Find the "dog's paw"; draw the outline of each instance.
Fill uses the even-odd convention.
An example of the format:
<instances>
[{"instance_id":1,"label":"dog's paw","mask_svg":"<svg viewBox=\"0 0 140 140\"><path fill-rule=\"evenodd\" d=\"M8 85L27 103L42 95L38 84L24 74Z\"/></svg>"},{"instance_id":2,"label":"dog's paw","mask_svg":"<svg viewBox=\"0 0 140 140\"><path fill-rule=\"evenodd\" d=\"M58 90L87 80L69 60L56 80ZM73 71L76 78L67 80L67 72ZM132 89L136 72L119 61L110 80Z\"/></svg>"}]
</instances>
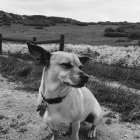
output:
<instances>
[{"instance_id":1,"label":"dog's paw","mask_svg":"<svg viewBox=\"0 0 140 140\"><path fill-rule=\"evenodd\" d=\"M92 130L91 129L88 133L88 137L91 139L95 138L96 136L96 131Z\"/></svg>"}]
</instances>

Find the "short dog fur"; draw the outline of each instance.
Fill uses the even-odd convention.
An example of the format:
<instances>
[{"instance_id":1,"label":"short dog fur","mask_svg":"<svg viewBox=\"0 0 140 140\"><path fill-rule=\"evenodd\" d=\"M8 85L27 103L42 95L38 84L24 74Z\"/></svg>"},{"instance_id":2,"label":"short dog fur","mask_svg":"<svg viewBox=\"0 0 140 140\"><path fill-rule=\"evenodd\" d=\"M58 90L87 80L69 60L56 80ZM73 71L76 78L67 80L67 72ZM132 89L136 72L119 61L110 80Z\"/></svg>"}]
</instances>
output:
<instances>
[{"instance_id":1,"label":"short dog fur","mask_svg":"<svg viewBox=\"0 0 140 140\"><path fill-rule=\"evenodd\" d=\"M83 57L79 58L75 55L71 53L63 52L59 51L51 53L40 47L36 45L29 42L27 42L28 48L31 55L35 60L38 64L44 65L44 66L41 83L39 90L38 102L38 106L41 107L42 103L42 102L46 104L46 107L42 116L51 129L55 131L69 131L70 125L72 129L71 136L71 140L79 140L78 131L79 133L80 123L86 120L87 121L91 121L92 125L91 129L88 134L89 137L92 138L96 136L96 126L100 124L102 119L102 111L100 106L98 102L95 98L93 94L85 87L84 86L87 81L88 81L89 77L88 75L84 73L81 69L83 65L82 63L85 63L88 59L87 57L83 58ZM57 99L55 103L51 103L47 102L51 99ZM52 140L55 139L55 134L52 138Z\"/></svg>"}]
</instances>

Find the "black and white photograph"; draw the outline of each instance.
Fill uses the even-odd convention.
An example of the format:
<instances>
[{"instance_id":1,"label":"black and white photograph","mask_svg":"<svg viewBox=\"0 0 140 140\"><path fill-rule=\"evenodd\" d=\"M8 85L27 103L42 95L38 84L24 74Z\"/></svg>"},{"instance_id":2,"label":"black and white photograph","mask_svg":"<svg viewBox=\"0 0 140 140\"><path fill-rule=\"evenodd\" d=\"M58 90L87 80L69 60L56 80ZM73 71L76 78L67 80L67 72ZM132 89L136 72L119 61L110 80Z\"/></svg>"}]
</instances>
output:
<instances>
[{"instance_id":1,"label":"black and white photograph","mask_svg":"<svg viewBox=\"0 0 140 140\"><path fill-rule=\"evenodd\" d=\"M0 140L140 140L140 0L0 0Z\"/></svg>"}]
</instances>

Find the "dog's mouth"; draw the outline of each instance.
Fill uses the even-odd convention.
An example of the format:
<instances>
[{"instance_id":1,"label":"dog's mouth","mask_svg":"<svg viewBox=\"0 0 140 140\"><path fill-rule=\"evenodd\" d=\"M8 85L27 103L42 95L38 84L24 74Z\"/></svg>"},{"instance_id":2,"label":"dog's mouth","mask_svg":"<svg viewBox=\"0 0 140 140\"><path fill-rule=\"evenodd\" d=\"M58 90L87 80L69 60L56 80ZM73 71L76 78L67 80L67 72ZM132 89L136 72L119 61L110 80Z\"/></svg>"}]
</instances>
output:
<instances>
[{"instance_id":1,"label":"dog's mouth","mask_svg":"<svg viewBox=\"0 0 140 140\"><path fill-rule=\"evenodd\" d=\"M81 75L80 81L78 83L74 84L70 84L69 82L65 82L65 80L63 83L64 85L73 87L78 88L84 87L87 82L88 82L89 76L85 75Z\"/></svg>"},{"instance_id":2,"label":"dog's mouth","mask_svg":"<svg viewBox=\"0 0 140 140\"><path fill-rule=\"evenodd\" d=\"M63 84L67 86L71 86L71 84L67 82L63 82Z\"/></svg>"},{"instance_id":3,"label":"dog's mouth","mask_svg":"<svg viewBox=\"0 0 140 140\"><path fill-rule=\"evenodd\" d=\"M78 88L84 87L85 86L85 82L81 82L77 84L73 85L67 82L63 82L64 85L73 87Z\"/></svg>"}]
</instances>

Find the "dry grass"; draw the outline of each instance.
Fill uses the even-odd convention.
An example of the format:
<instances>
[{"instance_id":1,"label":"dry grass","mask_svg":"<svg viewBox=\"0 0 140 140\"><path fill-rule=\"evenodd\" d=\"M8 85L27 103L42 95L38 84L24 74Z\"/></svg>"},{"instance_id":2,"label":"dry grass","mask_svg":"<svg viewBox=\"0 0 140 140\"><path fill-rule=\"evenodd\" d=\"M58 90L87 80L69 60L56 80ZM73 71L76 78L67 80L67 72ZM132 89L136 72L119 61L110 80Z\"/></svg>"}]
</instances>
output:
<instances>
[{"instance_id":1,"label":"dry grass","mask_svg":"<svg viewBox=\"0 0 140 140\"><path fill-rule=\"evenodd\" d=\"M65 44L65 46L64 50L68 52L74 53L77 55L81 55L90 54L90 57L94 59L94 61L104 64L108 65L121 66L127 68L140 69L140 47L136 46L128 46L127 48L122 46L114 46L104 45L96 46L98 45L93 46L89 45L79 44L80 45ZM28 51L27 44L13 43L7 42L2 44L3 46L3 50L4 54L9 54L7 55L15 56L21 58L27 59L31 59L31 58L28 53ZM38 45L49 51L53 52L59 50L59 44L42 44ZM96 55L97 54L99 55ZM98 57L95 57L96 56Z\"/></svg>"}]
</instances>

